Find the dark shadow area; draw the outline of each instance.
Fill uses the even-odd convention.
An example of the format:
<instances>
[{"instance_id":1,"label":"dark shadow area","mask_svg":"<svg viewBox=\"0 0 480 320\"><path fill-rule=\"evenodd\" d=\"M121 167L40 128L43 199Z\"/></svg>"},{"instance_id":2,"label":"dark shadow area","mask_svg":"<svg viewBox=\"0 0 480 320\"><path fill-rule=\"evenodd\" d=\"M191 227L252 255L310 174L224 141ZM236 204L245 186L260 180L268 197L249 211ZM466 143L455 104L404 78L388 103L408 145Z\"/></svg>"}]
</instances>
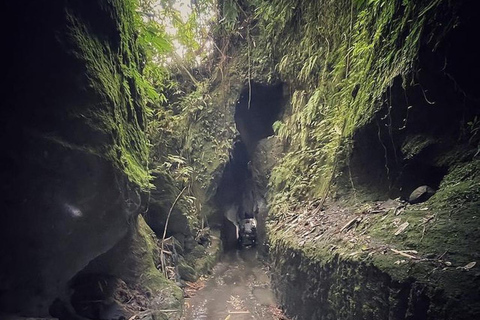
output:
<instances>
[{"instance_id":1,"label":"dark shadow area","mask_svg":"<svg viewBox=\"0 0 480 320\"><path fill-rule=\"evenodd\" d=\"M218 199L217 203L222 206L236 205L239 206L241 205L239 194L241 196L245 189L246 180L251 176L248 166L249 158L246 146L241 139L237 139L234 144L231 152L230 159L226 166L220 183L217 191L216 198Z\"/></svg>"},{"instance_id":2,"label":"dark shadow area","mask_svg":"<svg viewBox=\"0 0 480 320\"><path fill-rule=\"evenodd\" d=\"M225 249L237 248L237 244L239 222L246 218L257 218L259 197L252 174L252 166L251 159L258 141L273 134L272 124L279 118L283 105L283 84L268 86L260 84L252 83L250 95L248 85L242 91L236 106L235 121L240 135L234 143L229 160L226 166L215 196L214 200L219 212L218 217L222 226L222 238ZM265 228L262 224L257 228Z\"/></svg>"},{"instance_id":3,"label":"dark shadow area","mask_svg":"<svg viewBox=\"0 0 480 320\"><path fill-rule=\"evenodd\" d=\"M480 51L471 40L475 36L478 29L478 20L471 14L478 4L461 6L463 11L459 12L461 22L434 51L430 44L423 44L419 53L419 70L414 76L411 83L405 85L404 80L398 77L383 98L382 106L370 123L357 132L353 137L354 145L349 167L344 170L345 176L351 175L351 181L344 180L345 185L354 184L356 188L366 190L365 194L381 199L401 197L406 199L413 190L422 185L427 185L436 190L452 164L472 159L478 150L479 136L475 131L478 124L475 119L480 116L480 95L476 87L479 82L480 68L479 56Z\"/></svg>"},{"instance_id":4,"label":"dark shadow area","mask_svg":"<svg viewBox=\"0 0 480 320\"><path fill-rule=\"evenodd\" d=\"M239 138L234 144L231 152L230 159L226 166L216 193L215 198L216 203L221 213L222 235L222 239L225 249L232 249L237 247L237 236L236 225L238 218L238 213L242 211L242 196L246 188L246 182L251 176L248 166L249 158L245 144Z\"/></svg>"},{"instance_id":5,"label":"dark shadow area","mask_svg":"<svg viewBox=\"0 0 480 320\"><path fill-rule=\"evenodd\" d=\"M250 95L248 85L242 92L236 106L235 118L236 124L242 140L245 144L249 152L253 151L257 142L262 139L267 137L273 135L272 124L280 117L283 95L283 83L272 86L268 86L256 83L252 83L251 88L251 93Z\"/></svg>"},{"instance_id":6,"label":"dark shadow area","mask_svg":"<svg viewBox=\"0 0 480 320\"><path fill-rule=\"evenodd\" d=\"M123 25L119 14L124 2L106 3L102 1L62 1L13 1L4 3L2 7L5 16L3 30L9 30L2 39L9 49L2 52L7 63L4 75L9 80L3 98L4 111L0 120L0 142L2 146L0 177L2 223L0 227L0 312L36 317L48 316L50 307L57 298L65 295L67 282L91 261L114 246L129 230L136 215L144 209L147 197L115 162L120 163L120 155L114 153L127 150L136 158L136 147L145 145L143 110L136 86L123 86L136 80L121 67L134 68L139 56L131 52L136 39L123 38L118 26ZM81 48L79 42L102 46L88 46L89 54L105 72L108 85L98 82L90 60ZM99 57L108 52L108 67ZM128 141L128 148L123 149L118 141ZM74 28L81 35L82 41L76 39ZM111 79L122 79L118 84Z\"/></svg>"}]
</instances>

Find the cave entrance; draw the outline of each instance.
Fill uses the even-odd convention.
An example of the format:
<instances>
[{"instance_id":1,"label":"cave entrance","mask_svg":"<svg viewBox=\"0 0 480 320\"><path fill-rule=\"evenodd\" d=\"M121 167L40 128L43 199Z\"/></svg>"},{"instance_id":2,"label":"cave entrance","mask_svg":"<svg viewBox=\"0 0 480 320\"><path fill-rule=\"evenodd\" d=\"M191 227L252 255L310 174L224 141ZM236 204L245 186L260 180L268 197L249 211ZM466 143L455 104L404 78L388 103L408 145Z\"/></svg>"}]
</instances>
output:
<instances>
[{"instance_id":1,"label":"cave entrance","mask_svg":"<svg viewBox=\"0 0 480 320\"><path fill-rule=\"evenodd\" d=\"M253 244L263 243L264 239L265 219L259 216L265 211L263 215L266 216L266 206L264 194L259 189L252 173L252 161L258 141L274 134L272 126L282 113L284 103L283 84L267 85L253 83L242 90L235 108L235 120L238 133L231 152L229 161L226 166L215 196L215 200L222 223L222 240L226 249L238 248L239 238L245 239L245 223L250 223L245 219L253 219L256 224ZM252 245L251 238L243 244Z\"/></svg>"},{"instance_id":2,"label":"cave entrance","mask_svg":"<svg viewBox=\"0 0 480 320\"><path fill-rule=\"evenodd\" d=\"M276 85L270 86L252 83L250 91L247 86L241 93L235 109L235 122L241 139L245 144L250 155L254 152L257 142L264 138L273 135L272 125L279 117L283 109L283 103L284 99L282 83Z\"/></svg>"}]
</instances>

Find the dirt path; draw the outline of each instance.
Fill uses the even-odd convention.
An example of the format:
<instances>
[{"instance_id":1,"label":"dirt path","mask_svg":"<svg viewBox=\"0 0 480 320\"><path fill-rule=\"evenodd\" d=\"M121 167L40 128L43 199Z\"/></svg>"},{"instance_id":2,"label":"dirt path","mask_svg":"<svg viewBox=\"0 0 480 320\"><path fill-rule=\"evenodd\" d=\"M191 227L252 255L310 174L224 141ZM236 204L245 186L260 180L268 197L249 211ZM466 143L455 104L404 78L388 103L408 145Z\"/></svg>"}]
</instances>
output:
<instances>
[{"instance_id":1,"label":"dirt path","mask_svg":"<svg viewBox=\"0 0 480 320\"><path fill-rule=\"evenodd\" d=\"M285 319L278 308L270 287L270 282L265 266L257 259L257 250L248 248L240 251L233 251L226 253L219 263L215 267L211 276L205 280L205 286L195 292L194 296L186 299L184 320L230 320L263 319L268 320Z\"/></svg>"}]
</instances>

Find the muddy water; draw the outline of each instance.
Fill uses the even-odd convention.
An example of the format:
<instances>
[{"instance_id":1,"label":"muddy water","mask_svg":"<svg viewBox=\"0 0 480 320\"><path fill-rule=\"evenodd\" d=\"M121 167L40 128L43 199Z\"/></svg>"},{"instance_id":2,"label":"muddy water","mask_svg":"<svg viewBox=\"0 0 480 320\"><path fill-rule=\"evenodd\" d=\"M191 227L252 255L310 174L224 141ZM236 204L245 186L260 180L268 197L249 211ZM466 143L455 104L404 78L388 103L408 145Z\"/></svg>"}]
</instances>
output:
<instances>
[{"instance_id":1,"label":"muddy water","mask_svg":"<svg viewBox=\"0 0 480 320\"><path fill-rule=\"evenodd\" d=\"M205 283L205 287L201 289L191 298L186 299L185 314L185 320L229 320L264 319L268 320L279 319L274 315L276 312L276 302L270 288L270 281L264 266L257 257L257 250L250 248L244 250L227 252L213 270L212 274Z\"/></svg>"}]
</instances>

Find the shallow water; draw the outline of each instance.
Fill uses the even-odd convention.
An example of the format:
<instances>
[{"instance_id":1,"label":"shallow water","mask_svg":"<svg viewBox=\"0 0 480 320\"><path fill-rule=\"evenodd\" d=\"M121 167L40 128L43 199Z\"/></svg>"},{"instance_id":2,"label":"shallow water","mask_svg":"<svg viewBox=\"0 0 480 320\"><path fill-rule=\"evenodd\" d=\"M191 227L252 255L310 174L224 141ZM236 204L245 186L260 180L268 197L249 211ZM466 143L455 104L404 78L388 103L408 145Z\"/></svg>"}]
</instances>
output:
<instances>
[{"instance_id":1,"label":"shallow water","mask_svg":"<svg viewBox=\"0 0 480 320\"><path fill-rule=\"evenodd\" d=\"M212 275L206 280L205 287L197 291L195 295L191 298L186 299L185 312L185 320L227 320L262 319L268 320L278 319L274 315L276 304L273 294L270 288L270 281L264 265L257 257L257 251L253 248L247 248L243 250L227 252L213 270Z\"/></svg>"}]
</instances>

